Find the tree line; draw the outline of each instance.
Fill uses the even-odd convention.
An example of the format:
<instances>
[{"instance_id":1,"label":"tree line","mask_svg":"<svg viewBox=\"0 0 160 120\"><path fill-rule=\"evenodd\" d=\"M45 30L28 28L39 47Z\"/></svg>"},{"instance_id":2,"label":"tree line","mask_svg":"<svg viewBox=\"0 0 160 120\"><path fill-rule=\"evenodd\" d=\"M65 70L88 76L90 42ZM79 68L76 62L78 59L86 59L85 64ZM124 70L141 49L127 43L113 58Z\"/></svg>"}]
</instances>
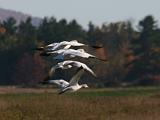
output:
<instances>
[{"instance_id":1,"label":"tree line","mask_svg":"<svg viewBox=\"0 0 160 120\"><path fill-rule=\"evenodd\" d=\"M96 50L87 48L85 49L101 58L104 58L108 60L107 62L103 62L94 60L89 60L89 62L83 59L82 61L88 62L89 66L95 71L98 77L97 78L93 78L85 73L84 79L91 84L95 85L99 87L113 86L146 85L156 85L160 84L160 29L157 24L159 24L152 15L149 15L140 20L137 27L139 29L135 29L131 21L121 21L114 23L103 24L102 26L97 26L90 22L87 30L82 27L76 20L69 21L69 22L65 19L58 20L53 17L48 18L46 17L42 20L39 26L35 26L31 23L32 19L31 17L27 18L26 21L21 21L18 25L15 19L11 17L4 21L0 21L0 85L35 85L45 77L50 67L54 62L52 58L44 58L39 56L39 53L34 51L34 48L51 43L56 42L64 41L65 40L69 41L75 39L81 42L88 44L94 44L103 46L104 47ZM56 76L61 76L70 77L67 71L58 71Z\"/></svg>"}]
</instances>

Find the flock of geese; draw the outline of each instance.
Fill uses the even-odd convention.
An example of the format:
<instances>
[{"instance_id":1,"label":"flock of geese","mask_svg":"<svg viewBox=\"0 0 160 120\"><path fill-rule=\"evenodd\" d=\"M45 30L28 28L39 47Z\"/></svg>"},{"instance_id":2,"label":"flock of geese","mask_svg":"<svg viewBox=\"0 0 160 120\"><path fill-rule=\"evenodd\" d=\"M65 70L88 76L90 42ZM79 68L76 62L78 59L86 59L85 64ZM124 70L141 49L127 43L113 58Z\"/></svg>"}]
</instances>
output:
<instances>
[{"instance_id":1,"label":"flock of geese","mask_svg":"<svg viewBox=\"0 0 160 120\"><path fill-rule=\"evenodd\" d=\"M70 41L63 41L58 43L54 43L47 45L43 47L37 47L36 50L43 51L39 54L42 56L53 56L53 59L61 61L62 62L59 62L54 66L50 69L48 77L49 78L53 75L57 68L58 69L69 69L73 67L77 67L77 71L76 72L70 80L68 81L62 79L54 80L46 80L41 82L44 83L55 84L59 86L59 88L60 88L58 93L61 94L67 91L73 91L73 92L78 90L81 88L88 88L88 85L86 84L81 84L81 86L78 82L83 74L85 73L83 72L87 72L96 77L96 74L85 64L81 62L72 60L66 60L67 55L69 58L70 59L77 57L84 58L93 58L101 60L101 59L93 55L88 53L83 49L71 49L71 47L79 47L86 46L94 48L101 48L101 46L92 46L81 43L76 40L72 40Z\"/></svg>"}]
</instances>

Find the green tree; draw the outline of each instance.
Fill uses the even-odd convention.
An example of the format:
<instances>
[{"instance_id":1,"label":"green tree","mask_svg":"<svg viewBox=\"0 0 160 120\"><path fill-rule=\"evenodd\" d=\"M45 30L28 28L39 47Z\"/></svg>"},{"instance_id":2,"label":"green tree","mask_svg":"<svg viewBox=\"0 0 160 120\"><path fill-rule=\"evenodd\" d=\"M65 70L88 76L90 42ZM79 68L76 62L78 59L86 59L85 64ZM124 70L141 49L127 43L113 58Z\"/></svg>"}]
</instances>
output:
<instances>
[{"instance_id":1,"label":"green tree","mask_svg":"<svg viewBox=\"0 0 160 120\"><path fill-rule=\"evenodd\" d=\"M91 22L89 22L88 27L87 36L87 40L90 42L95 42L96 41L95 38L96 29L95 25Z\"/></svg>"},{"instance_id":2,"label":"green tree","mask_svg":"<svg viewBox=\"0 0 160 120\"><path fill-rule=\"evenodd\" d=\"M20 25L19 23L18 32L18 36L16 37L19 37L19 41L23 47L27 50L31 49L30 50L32 49L30 48L34 48L37 41L37 32L36 28L32 25L31 21L32 21L31 17L28 17L25 22L21 21Z\"/></svg>"},{"instance_id":3,"label":"green tree","mask_svg":"<svg viewBox=\"0 0 160 120\"><path fill-rule=\"evenodd\" d=\"M55 39L56 34L55 36L55 34L56 28L55 30L57 23L57 21L54 17L48 18L45 17L42 21L42 22L39 27L38 30L38 40L40 41L44 41L46 45L47 44L57 41Z\"/></svg>"},{"instance_id":4,"label":"green tree","mask_svg":"<svg viewBox=\"0 0 160 120\"><path fill-rule=\"evenodd\" d=\"M78 40L82 40L86 39L86 34L85 30L83 30L82 26L78 24L76 20L73 20L69 22L67 27L68 31L67 29L68 32L67 33L68 35L67 40L78 39Z\"/></svg>"},{"instance_id":5,"label":"green tree","mask_svg":"<svg viewBox=\"0 0 160 120\"><path fill-rule=\"evenodd\" d=\"M15 34L15 33L17 29L16 21L13 17L9 17L7 20L3 21L2 25L6 30L7 33L11 35Z\"/></svg>"},{"instance_id":6,"label":"green tree","mask_svg":"<svg viewBox=\"0 0 160 120\"><path fill-rule=\"evenodd\" d=\"M160 37L160 33L158 28L157 23L151 15L147 16L142 20L139 22L139 26L140 32L139 38L133 41L133 47L132 47L134 52L135 58L136 59L132 61L132 66L133 66L130 73L133 79L136 80L137 80L138 83L143 84L149 84L153 83L153 76L159 71L159 67L158 69L154 69L157 67L158 63L158 61L160 62L159 56L160 54L155 52L155 49L160 47L159 46L160 40L159 42Z\"/></svg>"}]
</instances>

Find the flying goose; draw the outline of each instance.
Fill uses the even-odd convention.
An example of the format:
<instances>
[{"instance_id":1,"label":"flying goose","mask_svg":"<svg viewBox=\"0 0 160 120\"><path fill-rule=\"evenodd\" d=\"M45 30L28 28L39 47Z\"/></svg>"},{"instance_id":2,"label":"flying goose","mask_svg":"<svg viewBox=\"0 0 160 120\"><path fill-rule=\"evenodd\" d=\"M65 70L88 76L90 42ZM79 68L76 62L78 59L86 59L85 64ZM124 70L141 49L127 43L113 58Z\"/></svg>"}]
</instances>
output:
<instances>
[{"instance_id":1,"label":"flying goose","mask_svg":"<svg viewBox=\"0 0 160 120\"><path fill-rule=\"evenodd\" d=\"M55 71L55 70L59 68L64 69L68 69L73 67L74 66L78 67L79 69L81 67L82 68L90 73L94 76L96 77L96 75L87 65L83 63L78 61L67 60L62 62L61 62L51 68L49 72L49 78Z\"/></svg>"},{"instance_id":2,"label":"flying goose","mask_svg":"<svg viewBox=\"0 0 160 120\"><path fill-rule=\"evenodd\" d=\"M93 48L100 48L103 46L99 46L91 45L92 46L84 44L79 42L76 40L72 40L70 41L63 41L59 43L53 43L48 45L44 47L40 47L36 48L36 50L45 51L52 51L57 50L61 48L66 49L68 49L72 46L80 47L81 46L89 46Z\"/></svg>"},{"instance_id":3,"label":"flying goose","mask_svg":"<svg viewBox=\"0 0 160 120\"><path fill-rule=\"evenodd\" d=\"M56 51L50 52L44 52L39 55L44 56L54 55L59 54L57 56L53 57L53 59L58 60L64 60L66 55L67 56L68 56L72 58L76 57L89 58L93 58L98 59L103 61L107 61L108 60L101 59L84 51L84 49L76 49L78 50L72 49L61 49Z\"/></svg>"},{"instance_id":4,"label":"flying goose","mask_svg":"<svg viewBox=\"0 0 160 120\"><path fill-rule=\"evenodd\" d=\"M58 85L60 87L59 94L61 94L67 91L71 91L74 92L78 90L83 87L86 88L88 88L88 85L87 84L83 84L79 85L78 82L80 78L84 72L84 70L85 69L82 68L78 69L78 70L75 75L71 78L69 82L66 81L62 79L58 80L51 80L47 81L47 83L54 84Z\"/></svg>"}]
</instances>

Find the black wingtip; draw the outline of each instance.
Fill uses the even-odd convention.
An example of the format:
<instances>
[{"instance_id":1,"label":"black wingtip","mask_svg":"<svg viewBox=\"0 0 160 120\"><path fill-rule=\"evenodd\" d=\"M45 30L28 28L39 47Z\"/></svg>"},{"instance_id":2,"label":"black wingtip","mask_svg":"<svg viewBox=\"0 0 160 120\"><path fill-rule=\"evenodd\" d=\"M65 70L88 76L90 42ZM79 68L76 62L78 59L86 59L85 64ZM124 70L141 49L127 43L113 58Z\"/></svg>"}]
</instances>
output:
<instances>
[{"instance_id":1,"label":"black wingtip","mask_svg":"<svg viewBox=\"0 0 160 120\"><path fill-rule=\"evenodd\" d=\"M47 76L41 81L37 83L42 84L48 84L49 82L50 77L48 76Z\"/></svg>"},{"instance_id":2,"label":"black wingtip","mask_svg":"<svg viewBox=\"0 0 160 120\"><path fill-rule=\"evenodd\" d=\"M91 45L91 47L96 49L103 48L103 46Z\"/></svg>"},{"instance_id":3,"label":"black wingtip","mask_svg":"<svg viewBox=\"0 0 160 120\"><path fill-rule=\"evenodd\" d=\"M48 84L48 81L40 81L39 84L46 85L44 84Z\"/></svg>"},{"instance_id":4,"label":"black wingtip","mask_svg":"<svg viewBox=\"0 0 160 120\"><path fill-rule=\"evenodd\" d=\"M57 94L60 95L64 93L65 93L65 91L61 91Z\"/></svg>"},{"instance_id":5,"label":"black wingtip","mask_svg":"<svg viewBox=\"0 0 160 120\"><path fill-rule=\"evenodd\" d=\"M46 52L42 52L41 54L40 52L40 56L50 56L50 54Z\"/></svg>"},{"instance_id":6,"label":"black wingtip","mask_svg":"<svg viewBox=\"0 0 160 120\"><path fill-rule=\"evenodd\" d=\"M48 81L50 78L50 76L46 76L43 80L44 81Z\"/></svg>"}]
</instances>

